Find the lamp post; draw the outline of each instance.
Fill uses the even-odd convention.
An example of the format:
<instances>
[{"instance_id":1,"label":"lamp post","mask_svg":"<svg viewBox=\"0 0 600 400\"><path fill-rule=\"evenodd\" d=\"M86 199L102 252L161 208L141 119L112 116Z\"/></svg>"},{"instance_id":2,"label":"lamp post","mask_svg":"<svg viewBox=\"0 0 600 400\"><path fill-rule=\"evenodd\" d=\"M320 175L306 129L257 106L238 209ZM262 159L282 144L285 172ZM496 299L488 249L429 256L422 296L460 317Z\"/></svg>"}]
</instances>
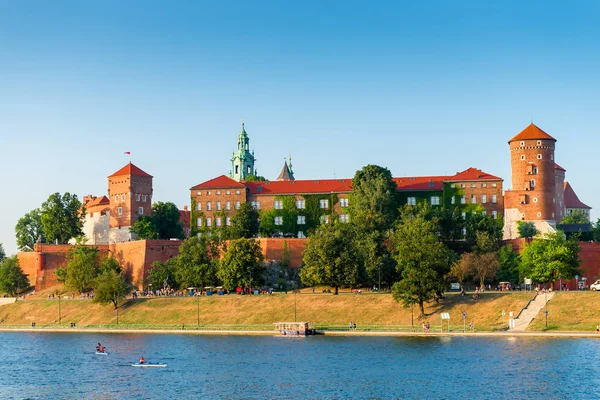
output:
<instances>
[{"instance_id":1,"label":"lamp post","mask_svg":"<svg viewBox=\"0 0 600 400\"><path fill-rule=\"evenodd\" d=\"M381 266L381 262L378 264L379 268L379 278L378 289L378 293L381 293Z\"/></svg>"},{"instance_id":2,"label":"lamp post","mask_svg":"<svg viewBox=\"0 0 600 400\"><path fill-rule=\"evenodd\" d=\"M198 292L196 291L195 290L194 294L197 298L197 326L199 329L199 304L200 296L198 296Z\"/></svg>"},{"instance_id":3,"label":"lamp post","mask_svg":"<svg viewBox=\"0 0 600 400\"><path fill-rule=\"evenodd\" d=\"M414 303L411 303L411 331L414 331Z\"/></svg>"},{"instance_id":4,"label":"lamp post","mask_svg":"<svg viewBox=\"0 0 600 400\"><path fill-rule=\"evenodd\" d=\"M295 288L294 293L294 322L296 322L297 311L296 294L297 290Z\"/></svg>"},{"instance_id":5,"label":"lamp post","mask_svg":"<svg viewBox=\"0 0 600 400\"><path fill-rule=\"evenodd\" d=\"M548 329L548 314L547 297L547 292L546 290L545 297L545 321L546 329Z\"/></svg>"},{"instance_id":6,"label":"lamp post","mask_svg":"<svg viewBox=\"0 0 600 400\"><path fill-rule=\"evenodd\" d=\"M59 293L58 298L58 317L59 325L61 325L61 297Z\"/></svg>"}]
</instances>

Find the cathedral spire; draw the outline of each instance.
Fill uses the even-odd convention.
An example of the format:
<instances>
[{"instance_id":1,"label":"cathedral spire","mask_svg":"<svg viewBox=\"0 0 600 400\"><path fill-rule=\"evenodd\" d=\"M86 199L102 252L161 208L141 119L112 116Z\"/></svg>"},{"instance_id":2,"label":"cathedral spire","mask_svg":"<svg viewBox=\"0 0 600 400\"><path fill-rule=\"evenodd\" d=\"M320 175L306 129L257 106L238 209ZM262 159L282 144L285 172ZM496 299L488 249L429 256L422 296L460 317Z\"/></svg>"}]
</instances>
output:
<instances>
[{"instance_id":1,"label":"cathedral spire","mask_svg":"<svg viewBox=\"0 0 600 400\"><path fill-rule=\"evenodd\" d=\"M248 134L245 130L245 125L242 121L242 128L238 135L237 142L237 148L234 152L231 159L232 165L232 169L230 173L230 177L235 180L240 181L245 180L248 175L252 175L255 171L254 164L255 160L254 153L250 151L249 140Z\"/></svg>"}]
</instances>

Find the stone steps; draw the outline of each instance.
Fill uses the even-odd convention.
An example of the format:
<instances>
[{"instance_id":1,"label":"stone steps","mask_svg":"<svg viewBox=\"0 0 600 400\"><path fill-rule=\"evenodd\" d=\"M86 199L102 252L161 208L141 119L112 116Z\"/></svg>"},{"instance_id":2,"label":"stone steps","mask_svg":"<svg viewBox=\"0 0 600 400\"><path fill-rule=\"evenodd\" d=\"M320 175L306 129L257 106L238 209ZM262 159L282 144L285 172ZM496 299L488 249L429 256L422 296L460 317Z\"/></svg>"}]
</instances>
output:
<instances>
[{"instance_id":1,"label":"stone steps","mask_svg":"<svg viewBox=\"0 0 600 400\"><path fill-rule=\"evenodd\" d=\"M514 327L508 330L516 332L522 332L526 330L526 329L533 320L546 305L547 301L548 301L554 296L554 292L544 294L540 293L536 295L535 299L530 302L527 307L522 310L518 317L514 321Z\"/></svg>"}]
</instances>

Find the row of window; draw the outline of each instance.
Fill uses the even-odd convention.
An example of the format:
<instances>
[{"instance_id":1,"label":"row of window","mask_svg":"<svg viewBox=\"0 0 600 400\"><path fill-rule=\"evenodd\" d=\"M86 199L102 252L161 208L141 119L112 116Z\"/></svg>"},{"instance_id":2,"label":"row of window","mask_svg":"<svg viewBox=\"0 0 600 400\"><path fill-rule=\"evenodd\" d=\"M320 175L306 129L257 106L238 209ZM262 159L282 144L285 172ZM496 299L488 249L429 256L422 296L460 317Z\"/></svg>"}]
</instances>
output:
<instances>
[{"instance_id":1,"label":"row of window","mask_svg":"<svg viewBox=\"0 0 600 400\"><path fill-rule=\"evenodd\" d=\"M211 227L213 221L211 217L207 217L203 220L200 216L197 220L197 227L202 227L204 222L207 227ZM274 225L279 226L283 225L283 216L275 216L274 219ZM339 214L339 221L346 223L350 221L348 214ZM306 216L297 216L297 225L306 225ZM329 215L322 215L320 218L320 223L323 224L329 223L330 219ZM222 217L215 217L215 226L219 227L222 226ZM227 217L225 219L225 226L231 226L231 218Z\"/></svg>"},{"instance_id":2,"label":"row of window","mask_svg":"<svg viewBox=\"0 0 600 400\"><path fill-rule=\"evenodd\" d=\"M498 213L495 209L493 212L492 210L492 217L495 219L497 219L498 215ZM462 212L462 215L463 219L466 218L466 212ZM487 214L486 210L482 211L482 215L486 216Z\"/></svg>"},{"instance_id":3,"label":"row of window","mask_svg":"<svg viewBox=\"0 0 600 400\"><path fill-rule=\"evenodd\" d=\"M138 210L138 215L143 215L144 213L144 209L143 207L139 207ZM117 210L118 215L122 215L123 214L123 210L122 207L118 207Z\"/></svg>"},{"instance_id":4,"label":"row of window","mask_svg":"<svg viewBox=\"0 0 600 400\"><path fill-rule=\"evenodd\" d=\"M537 154L537 158L538 160L542 160L543 158L542 154ZM521 160L526 160L526 156L525 155L521 155ZM551 155L551 159L553 159L553 155Z\"/></svg>"},{"instance_id":5,"label":"row of window","mask_svg":"<svg viewBox=\"0 0 600 400\"><path fill-rule=\"evenodd\" d=\"M222 226L222 217L215 217L215 226L220 227ZM211 217L207 217L206 219L205 217L205 223L207 227L212 227L212 221L213 221ZM202 227L203 225L203 218L199 217L198 219L197 217L197 227ZM225 225L227 226L231 226L231 218L227 217L225 219Z\"/></svg>"},{"instance_id":6,"label":"row of window","mask_svg":"<svg viewBox=\"0 0 600 400\"><path fill-rule=\"evenodd\" d=\"M235 190L235 194L238 195L242 194L241 193L241 191L239 190ZM230 195L231 193L231 191L230 190L226 190L225 193L226 195ZM221 191L218 190L214 192L217 195L221 195ZM203 192L199 191L197 192L197 196L201 196ZM212 192L207 190L206 195L210 196Z\"/></svg>"},{"instance_id":7,"label":"row of window","mask_svg":"<svg viewBox=\"0 0 600 400\"><path fill-rule=\"evenodd\" d=\"M462 183L461 184L451 184L450 186L451 188L455 188L458 185L462 188L466 188L466 184ZM487 183L481 183L481 188L487 188ZM475 183L471 183L470 186L472 188L476 188L477 186L477 184ZM497 186L497 184L495 183L491 183L491 187L494 188L498 187Z\"/></svg>"},{"instance_id":8,"label":"row of window","mask_svg":"<svg viewBox=\"0 0 600 400\"><path fill-rule=\"evenodd\" d=\"M148 195L144 194L135 194L135 197L136 201L141 202L139 201L146 202L147 202L147 199ZM124 194L118 194L114 196L115 202L120 202L118 201L124 202L126 199L126 195Z\"/></svg>"},{"instance_id":9,"label":"row of window","mask_svg":"<svg viewBox=\"0 0 600 400\"><path fill-rule=\"evenodd\" d=\"M216 201L215 204L215 208L218 212L222 210L222 204L220 201ZM211 203L210 201L205 203L207 212L208 211L212 211L212 201ZM225 205L225 210L231 210L231 202L226 200ZM196 209L197 207L197 211L202 211L202 207L203 207L201 202L197 202ZM236 201L235 204L235 209L237 210L239 209L241 204L240 201Z\"/></svg>"},{"instance_id":10,"label":"row of window","mask_svg":"<svg viewBox=\"0 0 600 400\"><path fill-rule=\"evenodd\" d=\"M320 199L319 202L319 209L329 209L329 199ZM296 200L296 209L306 209L306 204L305 200ZM283 209L283 200L274 200L274 209ZM341 207L348 207L349 202L347 198L340 198L339 201ZM259 210L260 208L260 201L251 201L251 204L254 209Z\"/></svg>"},{"instance_id":11,"label":"row of window","mask_svg":"<svg viewBox=\"0 0 600 400\"><path fill-rule=\"evenodd\" d=\"M430 205L440 205L440 196L430 196ZM407 204L412 206L416 205L416 197L407 197ZM486 205L487 201L487 195L483 194L485 195L481 195L481 203ZM472 204L477 203L477 196L472 194L470 199ZM491 199L491 203L497 203L497 195L492 193ZM466 197L462 195L460 200L461 204L466 204ZM451 196L451 204L455 204L455 196ZM536 185L534 181L532 187Z\"/></svg>"}]
</instances>

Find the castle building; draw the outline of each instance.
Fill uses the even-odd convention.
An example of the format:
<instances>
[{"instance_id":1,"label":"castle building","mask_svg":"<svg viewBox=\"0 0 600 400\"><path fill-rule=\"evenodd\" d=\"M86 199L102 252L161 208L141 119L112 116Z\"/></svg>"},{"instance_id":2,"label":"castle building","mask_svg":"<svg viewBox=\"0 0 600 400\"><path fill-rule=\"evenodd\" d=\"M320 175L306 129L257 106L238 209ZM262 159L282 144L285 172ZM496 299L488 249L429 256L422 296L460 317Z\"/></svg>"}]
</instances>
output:
<instances>
[{"instance_id":1,"label":"castle building","mask_svg":"<svg viewBox=\"0 0 600 400\"><path fill-rule=\"evenodd\" d=\"M237 148L231 157L232 169L230 172L230 178L239 181L245 180L250 175L256 175L256 171L254 166L255 162L254 151L250 152L249 138L245 130L244 123L242 123L242 129L238 135L237 142Z\"/></svg>"},{"instance_id":2,"label":"castle building","mask_svg":"<svg viewBox=\"0 0 600 400\"><path fill-rule=\"evenodd\" d=\"M505 191L504 234L504 239L514 239L519 237L518 230L518 222L523 221L532 222L541 234L555 232L558 225L569 211L575 209L586 209L589 216L589 207L580 202L572 188L565 180L566 170L555 162L555 147L557 140L532 123L508 142L511 155L512 183L511 189Z\"/></svg>"}]
</instances>

